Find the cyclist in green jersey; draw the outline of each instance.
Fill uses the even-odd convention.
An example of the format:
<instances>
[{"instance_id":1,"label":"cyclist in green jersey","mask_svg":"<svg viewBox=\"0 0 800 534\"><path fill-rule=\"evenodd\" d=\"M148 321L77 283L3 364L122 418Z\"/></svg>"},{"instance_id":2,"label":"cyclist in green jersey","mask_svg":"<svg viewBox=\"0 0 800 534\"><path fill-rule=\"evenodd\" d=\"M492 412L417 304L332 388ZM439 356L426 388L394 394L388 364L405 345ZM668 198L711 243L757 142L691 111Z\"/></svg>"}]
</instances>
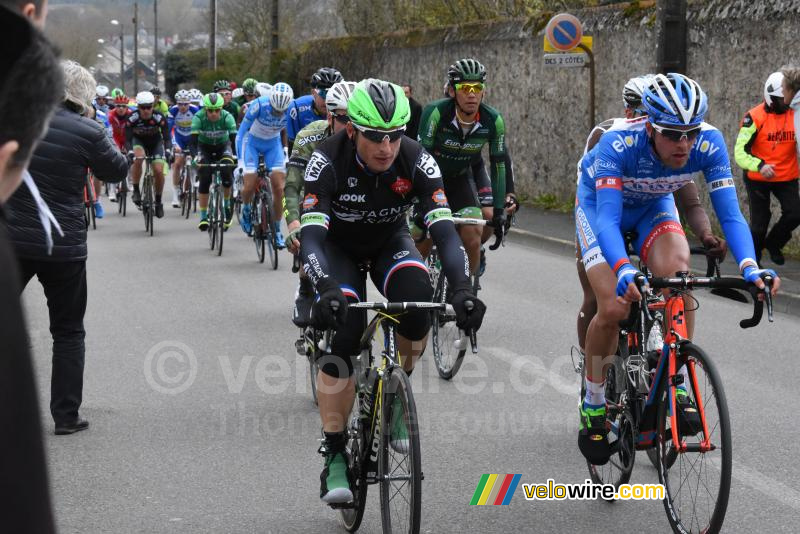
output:
<instances>
[{"instance_id":1,"label":"cyclist in green jersey","mask_svg":"<svg viewBox=\"0 0 800 534\"><path fill-rule=\"evenodd\" d=\"M482 102L485 88L486 71L484 66L475 59L468 58L457 61L448 70L448 98L435 101L425 107L420 121L419 134L420 143L433 156L442 172L446 194L453 213L463 217L491 219L496 228L500 228L505 219L504 205L506 200L505 168L506 154L504 120L498 111ZM484 236L480 226L461 226L459 232L468 255L471 272L475 273L479 265L481 241L489 238L490 232ZM489 144L491 171L491 184L475 184L470 180L471 168L481 156L482 148ZM422 234L422 228L416 224L411 228L419 251L426 257L432 245L430 239L419 240Z\"/></svg>"},{"instance_id":2,"label":"cyclist in green jersey","mask_svg":"<svg viewBox=\"0 0 800 534\"><path fill-rule=\"evenodd\" d=\"M213 86L213 92L222 96L224 100L224 105L222 109L232 115L237 126L240 122L240 118L241 110L239 105L232 100L232 89L229 81L225 80L217 80Z\"/></svg>"},{"instance_id":3,"label":"cyclist in green jersey","mask_svg":"<svg viewBox=\"0 0 800 534\"><path fill-rule=\"evenodd\" d=\"M258 82L253 78L247 78L242 84L242 96L232 99L240 108L240 119L244 114L244 107L245 105L259 96L258 87L257 88Z\"/></svg>"},{"instance_id":4,"label":"cyclist in green jersey","mask_svg":"<svg viewBox=\"0 0 800 534\"><path fill-rule=\"evenodd\" d=\"M327 110L327 119L312 122L297 133L288 165L286 183L284 189L285 218L289 232L286 242L288 250L293 254L299 253L300 245L299 235L300 231L300 202L303 194L304 176L307 165L318 143L324 139L344 129L350 119L347 112L348 100L356 86L356 82L341 81L334 84L327 92L325 101ZM300 278L293 315L293 322L300 327L306 326L314 294L313 286L303 270L299 270Z\"/></svg>"},{"instance_id":5,"label":"cyclist in green jersey","mask_svg":"<svg viewBox=\"0 0 800 534\"><path fill-rule=\"evenodd\" d=\"M237 130L234 117L223 109L224 98L216 93L208 93L203 100L203 108L195 114L192 120L190 150L193 165L200 163L234 163L232 148L235 144ZM208 223L207 208L212 171L207 168L198 169L199 186L200 222L197 227L202 231L208 230ZM232 168L222 170L222 180L224 188L224 202L226 213L226 228L230 226L232 218L231 202Z\"/></svg>"}]
</instances>

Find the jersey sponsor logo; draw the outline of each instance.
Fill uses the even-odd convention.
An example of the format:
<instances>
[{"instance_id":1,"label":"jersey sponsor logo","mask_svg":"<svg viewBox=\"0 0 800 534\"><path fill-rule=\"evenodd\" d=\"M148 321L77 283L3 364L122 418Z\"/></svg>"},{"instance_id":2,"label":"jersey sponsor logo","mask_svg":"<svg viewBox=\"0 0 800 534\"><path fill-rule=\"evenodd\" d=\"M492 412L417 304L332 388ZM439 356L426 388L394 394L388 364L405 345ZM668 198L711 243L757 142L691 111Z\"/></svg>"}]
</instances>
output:
<instances>
[{"instance_id":1,"label":"jersey sponsor logo","mask_svg":"<svg viewBox=\"0 0 800 534\"><path fill-rule=\"evenodd\" d=\"M612 147L616 152L621 153L625 152L626 147L630 147L634 144L632 136L627 136L623 137L621 134L616 134L616 139L612 143Z\"/></svg>"},{"instance_id":2,"label":"jersey sponsor logo","mask_svg":"<svg viewBox=\"0 0 800 534\"><path fill-rule=\"evenodd\" d=\"M302 138L297 141L298 146L304 146L309 143L313 142L317 142L321 140L325 137L323 132L318 134L307 136Z\"/></svg>"},{"instance_id":3,"label":"jersey sponsor logo","mask_svg":"<svg viewBox=\"0 0 800 534\"><path fill-rule=\"evenodd\" d=\"M698 150L702 153L708 153L709 156L713 154L720 149L713 143L707 140L702 140L699 146Z\"/></svg>"},{"instance_id":4,"label":"jersey sponsor logo","mask_svg":"<svg viewBox=\"0 0 800 534\"><path fill-rule=\"evenodd\" d=\"M432 179L441 178L441 171L433 156L424 151L420 155L419 159L417 163L417 167L424 172L427 177Z\"/></svg>"},{"instance_id":5,"label":"jersey sponsor logo","mask_svg":"<svg viewBox=\"0 0 800 534\"><path fill-rule=\"evenodd\" d=\"M297 118L297 111L296 107L292 107L289 112L290 117L294 120L298 119Z\"/></svg>"},{"instance_id":6,"label":"jersey sponsor logo","mask_svg":"<svg viewBox=\"0 0 800 534\"><path fill-rule=\"evenodd\" d=\"M433 192L432 197L435 204L442 206L446 206L448 201L444 190L440 188Z\"/></svg>"},{"instance_id":7,"label":"jersey sponsor logo","mask_svg":"<svg viewBox=\"0 0 800 534\"><path fill-rule=\"evenodd\" d=\"M308 163L304 177L304 181L312 182L318 180L322 171L329 162L326 156L319 152L314 151Z\"/></svg>"},{"instance_id":8,"label":"jersey sponsor logo","mask_svg":"<svg viewBox=\"0 0 800 534\"><path fill-rule=\"evenodd\" d=\"M366 194L346 194L339 195L339 201L348 202L359 202L361 203L366 202Z\"/></svg>"},{"instance_id":9,"label":"jersey sponsor logo","mask_svg":"<svg viewBox=\"0 0 800 534\"><path fill-rule=\"evenodd\" d=\"M659 212L654 216L653 216L651 220L651 224L654 224L659 222L663 220L670 220L674 218L674 214L669 212Z\"/></svg>"},{"instance_id":10,"label":"jersey sponsor logo","mask_svg":"<svg viewBox=\"0 0 800 534\"><path fill-rule=\"evenodd\" d=\"M590 244L594 243L596 239L595 235L592 230L584 211L581 207L577 207L576 212L576 220L578 224L580 235L579 237L584 249L588 248Z\"/></svg>"},{"instance_id":11,"label":"jersey sponsor logo","mask_svg":"<svg viewBox=\"0 0 800 534\"><path fill-rule=\"evenodd\" d=\"M409 205L404 205L368 211L355 208L351 206L334 203L332 207L334 215L337 219L347 222L362 222L370 224L382 224L393 223L405 217Z\"/></svg>"},{"instance_id":12,"label":"jersey sponsor logo","mask_svg":"<svg viewBox=\"0 0 800 534\"><path fill-rule=\"evenodd\" d=\"M322 226L327 229L329 224L329 217L323 213L315 212L307 213L301 216L301 226Z\"/></svg>"},{"instance_id":13,"label":"jersey sponsor logo","mask_svg":"<svg viewBox=\"0 0 800 534\"><path fill-rule=\"evenodd\" d=\"M605 259L599 246L595 246L585 252L582 258L584 269L588 271L592 267L601 263L605 263Z\"/></svg>"},{"instance_id":14,"label":"jersey sponsor logo","mask_svg":"<svg viewBox=\"0 0 800 534\"><path fill-rule=\"evenodd\" d=\"M357 186L358 185L358 181L357 177L350 176L347 181L348 185L348 187L353 188Z\"/></svg>"},{"instance_id":15,"label":"jersey sponsor logo","mask_svg":"<svg viewBox=\"0 0 800 534\"><path fill-rule=\"evenodd\" d=\"M318 197L313 194L307 194L304 198L302 205L304 210L309 210L315 207L318 203Z\"/></svg>"},{"instance_id":16,"label":"jersey sponsor logo","mask_svg":"<svg viewBox=\"0 0 800 534\"><path fill-rule=\"evenodd\" d=\"M715 180L709 183L709 192L713 192L720 189L727 188L731 188L735 187L733 178L725 178L723 179Z\"/></svg>"},{"instance_id":17,"label":"jersey sponsor logo","mask_svg":"<svg viewBox=\"0 0 800 534\"><path fill-rule=\"evenodd\" d=\"M605 189L611 189L622 190L622 180L619 178L601 178L596 180L595 184L596 190Z\"/></svg>"},{"instance_id":18,"label":"jersey sponsor logo","mask_svg":"<svg viewBox=\"0 0 800 534\"><path fill-rule=\"evenodd\" d=\"M426 227L429 227L436 223L444 220L448 220L452 221L452 211L448 208L439 208L430 211L424 216L424 220Z\"/></svg>"},{"instance_id":19,"label":"jersey sponsor logo","mask_svg":"<svg viewBox=\"0 0 800 534\"><path fill-rule=\"evenodd\" d=\"M443 145L450 147L475 151L480 150L483 146L484 143L470 143L466 142L462 144L456 141L449 139L445 139Z\"/></svg>"},{"instance_id":20,"label":"jersey sponsor logo","mask_svg":"<svg viewBox=\"0 0 800 534\"><path fill-rule=\"evenodd\" d=\"M411 191L412 183L408 178L398 177L390 186L393 192L399 195L404 196Z\"/></svg>"},{"instance_id":21,"label":"jersey sponsor logo","mask_svg":"<svg viewBox=\"0 0 800 534\"><path fill-rule=\"evenodd\" d=\"M411 253L407 250L403 250L393 255L393 259L398 260L403 258L409 255Z\"/></svg>"},{"instance_id":22,"label":"jersey sponsor logo","mask_svg":"<svg viewBox=\"0 0 800 534\"><path fill-rule=\"evenodd\" d=\"M742 122L742 126L744 127L748 127L752 125L753 124L753 120L750 114L748 112L744 118Z\"/></svg>"},{"instance_id":23,"label":"jersey sponsor logo","mask_svg":"<svg viewBox=\"0 0 800 534\"><path fill-rule=\"evenodd\" d=\"M603 159L595 159L593 166L595 169L595 173L599 169L608 169L617 170L619 167L617 163L612 161L608 161Z\"/></svg>"}]
</instances>

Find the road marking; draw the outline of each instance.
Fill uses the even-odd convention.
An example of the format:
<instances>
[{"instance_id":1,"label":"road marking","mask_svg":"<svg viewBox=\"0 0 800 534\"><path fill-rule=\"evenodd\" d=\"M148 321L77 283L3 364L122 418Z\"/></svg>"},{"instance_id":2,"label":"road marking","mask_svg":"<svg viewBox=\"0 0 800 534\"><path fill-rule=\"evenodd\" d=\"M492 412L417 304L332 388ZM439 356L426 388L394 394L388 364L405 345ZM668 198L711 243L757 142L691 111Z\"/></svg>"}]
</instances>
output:
<instances>
[{"instance_id":1,"label":"road marking","mask_svg":"<svg viewBox=\"0 0 800 534\"><path fill-rule=\"evenodd\" d=\"M750 468L739 462L733 462L732 473L732 477L741 482L760 492L768 497L794 509L800 511L800 492L791 487L752 468ZM709 458L710 463L720 470L721 459L717 458Z\"/></svg>"}]
</instances>

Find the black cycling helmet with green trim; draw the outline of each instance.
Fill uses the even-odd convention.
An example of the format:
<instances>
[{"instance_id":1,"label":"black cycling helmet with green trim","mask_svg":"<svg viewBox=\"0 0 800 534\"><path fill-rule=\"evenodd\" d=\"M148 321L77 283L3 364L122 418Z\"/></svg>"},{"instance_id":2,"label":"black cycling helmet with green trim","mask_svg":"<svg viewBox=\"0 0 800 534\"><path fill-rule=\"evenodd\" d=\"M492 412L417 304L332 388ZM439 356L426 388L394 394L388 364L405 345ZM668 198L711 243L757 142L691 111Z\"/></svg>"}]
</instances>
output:
<instances>
[{"instance_id":1,"label":"black cycling helmet with green trim","mask_svg":"<svg viewBox=\"0 0 800 534\"><path fill-rule=\"evenodd\" d=\"M213 92L217 92L221 90L231 90L230 87L230 82L226 80L222 79L221 80L217 80L213 85Z\"/></svg>"},{"instance_id":2,"label":"black cycling helmet with green trim","mask_svg":"<svg viewBox=\"0 0 800 534\"><path fill-rule=\"evenodd\" d=\"M257 80L251 78L247 78L242 84L242 90L245 95L253 95L257 94Z\"/></svg>"},{"instance_id":3,"label":"black cycling helmet with green trim","mask_svg":"<svg viewBox=\"0 0 800 534\"><path fill-rule=\"evenodd\" d=\"M224 104L224 98L216 93L210 93L205 95L203 99L203 105L204 109L209 110L218 110L223 108Z\"/></svg>"},{"instance_id":4,"label":"black cycling helmet with green trim","mask_svg":"<svg viewBox=\"0 0 800 534\"><path fill-rule=\"evenodd\" d=\"M347 108L348 114L354 125L372 129L396 129L406 125L410 118L410 107L408 99L401 87L392 83L375 79L365 79L358 83L349 99Z\"/></svg>"},{"instance_id":5,"label":"black cycling helmet with green trim","mask_svg":"<svg viewBox=\"0 0 800 534\"><path fill-rule=\"evenodd\" d=\"M449 67L448 72L448 80L451 85L467 81L474 81L485 82L486 76L486 72L485 68L478 60L471 58L466 58L459 60Z\"/></svg>"},{"instance_id":6,"label":"black cycling helmet with green trim","mask_svg":"<svg viewBox=\"0 0 800 534\"><path fill-rule=\"evenodd\" d=\"M315 89L329 89L334 84L343 81L343 76L337 69L330 67L322 67L311 76L311 87Z\"/></svg>"}]
</instances>

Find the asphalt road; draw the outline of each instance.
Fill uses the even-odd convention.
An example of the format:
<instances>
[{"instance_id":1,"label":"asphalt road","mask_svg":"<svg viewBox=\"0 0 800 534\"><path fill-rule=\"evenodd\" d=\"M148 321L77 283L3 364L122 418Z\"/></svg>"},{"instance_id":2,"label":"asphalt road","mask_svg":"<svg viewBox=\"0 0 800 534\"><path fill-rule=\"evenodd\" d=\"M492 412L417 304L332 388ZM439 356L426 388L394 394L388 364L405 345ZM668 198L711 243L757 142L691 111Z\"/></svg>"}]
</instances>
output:
<instances>
[{"instance_id":1,"label":"asphalt road","mask_svg":"<svg viewBox=\"0 0 800 534\"><path fill-rule=\"evenodd\" d=\"M48 411L51 344L44 296L37 282L30 283L24 298L39 380L56 515L61 533L340 533L336 514L319 502L319 419L310 397L305 361L296 355L293 345L297 332L288 319L296 280L285 252L277 272L257 263L252 243L235 227L227 234L222 258L208 250L206 236L168 207L167 217L156 221L156 237L145 236L141 215L133 210L125 220L110 212L90 234L85 386L82 415L91 421L91 429L72 436L54 436ZM490 253L482 297L490 309L480 333L480 355L469 357L452 384L439 380L429 355L422 360L412 380L421 420L423 472L422 532L668 532L669 527L661 501L604 502L600 501L526 502L519 486L510 506L468 506L482 473L520 473L524 482L582 483L589 473L576 445L578 377L572 371L569 354L580 296L572 258L512 243L497 253ZM738 329L738 319L749 316L749 307L703 294L696 342L707 349L720 368L732 412L734 457L733 485L725 526L726 532L794 532L800 507L800 471L797 423L791 411L797 399L796 357L800 319L783 314L751 331ZM361 533L381 532L376 488L372 488ZM657 483L657 474L640 453L632 481Z\"/></svg>"}]
</instances>

